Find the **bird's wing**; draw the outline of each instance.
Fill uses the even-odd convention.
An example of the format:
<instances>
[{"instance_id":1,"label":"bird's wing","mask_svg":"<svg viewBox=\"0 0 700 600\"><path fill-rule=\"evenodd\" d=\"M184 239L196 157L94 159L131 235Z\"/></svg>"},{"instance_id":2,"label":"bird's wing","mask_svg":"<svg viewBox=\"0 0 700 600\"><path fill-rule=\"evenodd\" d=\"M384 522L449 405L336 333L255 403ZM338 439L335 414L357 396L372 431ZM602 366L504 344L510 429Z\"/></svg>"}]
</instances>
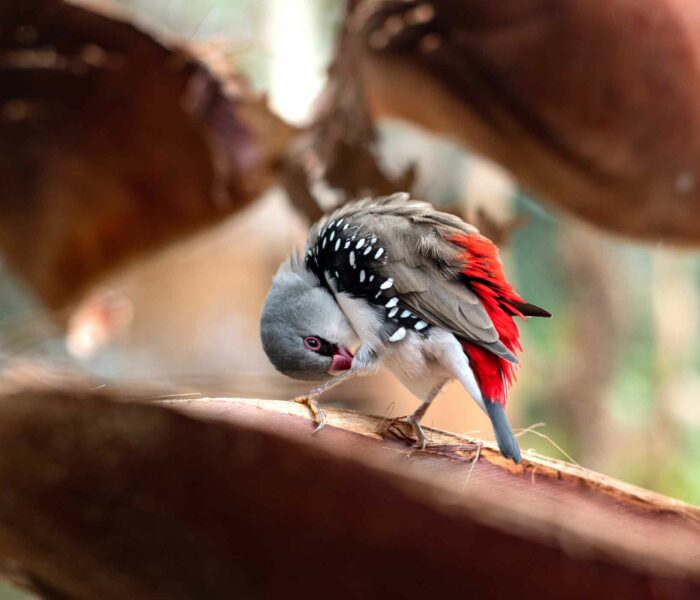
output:
<instances>
[{"instance_id":1,"label":"bird's wing","mask_svg":"<svg viewBox=\"0 0 700 600\"><path fill-rule=\"evenodd\" d=\"M454 216L436 211L429 204L407 199L407 195L396 195L379 202L355 205L348 215L362 223L363 228L377 236L386 249L386 259L382 266L382 273L392 278L401 302L427 323L441 327L468 341L478 344L516 364L518 359L500 342L498 332L478 295L463 282L462 273L464 266L464 248L448 240L454 236L478 235L478 231Z\"/></svg>"},{"instance_id":2,"label":"bird's wing","mask_svg":"<svg viewBox=\"0 0 700 600\"><path fill-rule=\"evenodd\" d=\"M478 295L468 287L459 278L458 272L450 272L441 260L441 253L436 256L431 254L419 260L414 257L408 260L398 257L387 262L387 271L394 280L396 289L403 303L428 323L439 326L466 340L480 345L497 355L513 363L517 363L517 357L500 341L498 332Z\"/></svg>"}]
</instances>

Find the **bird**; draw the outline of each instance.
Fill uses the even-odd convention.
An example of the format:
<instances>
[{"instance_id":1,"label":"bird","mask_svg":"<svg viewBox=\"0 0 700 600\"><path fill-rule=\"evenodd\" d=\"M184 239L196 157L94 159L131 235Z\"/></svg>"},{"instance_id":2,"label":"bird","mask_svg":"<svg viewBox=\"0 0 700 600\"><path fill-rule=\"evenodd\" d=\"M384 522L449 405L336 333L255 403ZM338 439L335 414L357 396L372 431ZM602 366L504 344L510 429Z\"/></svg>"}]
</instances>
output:
<instances>
[{"instance_id":1,"label":"bird","mask_svg":"<svg viewBox=\"0 0 700 600\"><path fill-rule=\"evenodd\" d=\"M304 255L294 252L278 269L261 309L260 332L264 352L277 370L294 379L323 381L298 400L307 404L321 429L327 418L317 401L321 394L352 377L372 374L385 365L422 403L406 420L413 429L416 447L425 448L426 440L420 421L446 382L456 378L489 417L502 455L518 464L522 454L505 411L507 395L515 379L521 345L515 318L550 317L551 313L522 299L506 280L496 246L471 225L456 216L436 210L432 205L402 192L389 196L354 200L322 218L310 228Z\"/></svg>"}]
</instances>

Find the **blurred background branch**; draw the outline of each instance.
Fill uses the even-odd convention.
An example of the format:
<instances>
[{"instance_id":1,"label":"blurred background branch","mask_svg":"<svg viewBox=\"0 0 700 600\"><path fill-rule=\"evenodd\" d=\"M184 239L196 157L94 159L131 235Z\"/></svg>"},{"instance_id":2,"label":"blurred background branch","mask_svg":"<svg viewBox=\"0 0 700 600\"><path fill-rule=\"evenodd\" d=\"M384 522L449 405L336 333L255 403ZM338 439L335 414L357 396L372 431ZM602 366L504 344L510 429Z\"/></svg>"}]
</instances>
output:
<instances>
[{"instance_id":1,"label":"blurred background branch","mask_svg":"<svg viewBox=\"0 0 700 600\"><path fill-rule=\"evenodd\" d=\"M42 2L7 2L0 8L3 25L0 77L4 80L0 126L0 184L5 191L0 232L0 247L9 266L23 277L49 308L61 309L78 300L92 283L129 259L213 223L238 210L262 193L271 183L292 132L253 95L242 80L231 77L220 79L182 46L166 46L134 26L72 4L49 0Z\"/></svg>"}]
</instances>

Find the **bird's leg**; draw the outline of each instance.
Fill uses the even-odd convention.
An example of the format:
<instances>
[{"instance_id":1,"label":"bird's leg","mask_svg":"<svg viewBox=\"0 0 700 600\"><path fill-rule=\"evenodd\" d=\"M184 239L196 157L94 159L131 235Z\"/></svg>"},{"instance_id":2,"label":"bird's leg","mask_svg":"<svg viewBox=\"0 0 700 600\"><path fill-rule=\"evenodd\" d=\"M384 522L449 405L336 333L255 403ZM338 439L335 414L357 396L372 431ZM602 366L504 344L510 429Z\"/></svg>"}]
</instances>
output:
<instances>
[{"instance_id":1,"label":"bird's leg","mask_svg":"<svg viewBox=\"0 0 700 600\"><path fill-rule=\"evenodd\" d=\"M416 411L406 417L399 417L392 420L387 430L397 421L403 419L411 426L415 437L414 446L419 449L425 449L426 445L426 438L420 422L424 416L433 401L445 384L447 380L443 380L434 386L430 391L425 399Z\"/></svg>"},{"instance_id":2,"label":"bird's leg","mask_svg":"<svg viewBox=\"0 0 700 600\"><path fill-rule=\"evenodd\" d=\"M312 396L310 393L298 397L293 400L295 402L306 405L312 414L317 425L315 429L312 431L312 435L316 433L325 426L326 420L326 413L321 409L316 396Z\"/></svg>"},{"instance_id":3,"label":"bird's leg","mask_svg":"<svg viewBox=\"0 0 700 600\"><path fill-rule=\"evenodd\" d=\"M417 410L406 418L406 421L410 424L413 429L414 434L416 438L415 447L421 449L425 449L426 444L426 440L424 432L420 424L420 421L423 417L431 404L432 398L431 401L426 401L421 404Z\"/></svg>"},{"instance_id":4,"label":"bird's leg","mask_svg":"<svg viewBox=\"0 0 700 600\"><path fill-rule=\"evenodd\" d=\"M377 371L380 365L380 362L376 354L370 349L362 345L358 350L353 360L351 369L339 375L332 378L301 396L294 398L295 402L303 404L307 406L313 415L317 425L311 435L315 434L325 426L326 422L326 414L320 407L318 399L321 395L336 386L349 380L354 377L368 375Z\"/></svg>"},{"instance_id":5,"label":"bird's leg","mask_svg":"<svg viewBox=\"0 0 700 600\"><path fill-rule=\"evenodd\" d=\"M326 422L326 413L319 406L318 399L323 393L359 374L351 369L346 372L331 379L325 382L321 385L298 397L294 398L294 402L306 405L312 414L317 424L311 435L315 434L325 426Z\"/></svg>"}]
</instances>

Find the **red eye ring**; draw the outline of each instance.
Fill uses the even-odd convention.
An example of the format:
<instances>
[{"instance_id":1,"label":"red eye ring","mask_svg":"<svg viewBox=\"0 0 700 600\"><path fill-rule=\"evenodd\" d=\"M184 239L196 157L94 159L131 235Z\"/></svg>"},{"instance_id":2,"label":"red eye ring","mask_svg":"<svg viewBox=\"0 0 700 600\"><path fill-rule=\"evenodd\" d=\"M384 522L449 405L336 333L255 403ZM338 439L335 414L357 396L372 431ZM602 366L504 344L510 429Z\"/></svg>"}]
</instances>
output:
<instances>
[{"instance_id":1,"label":"red eye ring","mask_svg":"<svg viewBox=\"0 0 700 600\"><path fill-rule=\"evenodd\" d=\"M307 336L303 341L306 348L315 352L321 349L321 342L319 338L315 336Z\"/></svg>"}]
</instances>

